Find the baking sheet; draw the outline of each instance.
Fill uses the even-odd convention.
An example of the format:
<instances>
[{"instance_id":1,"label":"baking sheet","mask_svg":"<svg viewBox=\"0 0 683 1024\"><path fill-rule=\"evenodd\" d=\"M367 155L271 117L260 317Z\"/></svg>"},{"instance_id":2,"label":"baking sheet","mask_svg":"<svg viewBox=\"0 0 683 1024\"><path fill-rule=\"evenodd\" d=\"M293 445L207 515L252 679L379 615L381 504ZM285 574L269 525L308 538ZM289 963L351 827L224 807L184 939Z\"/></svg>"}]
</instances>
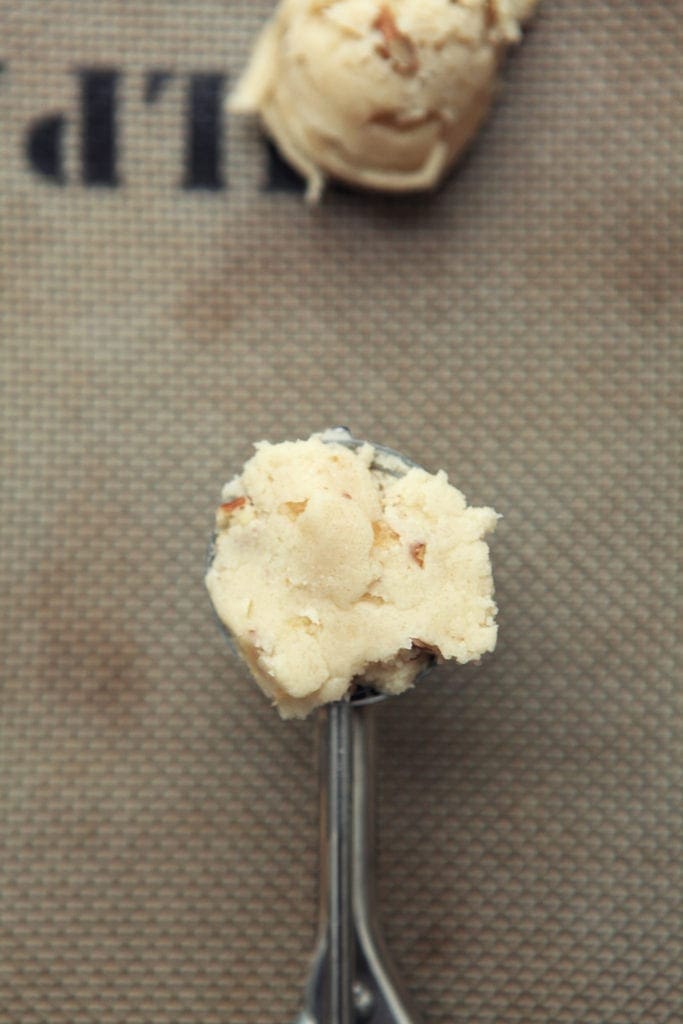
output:
<instances>
[{"instance_id":1,"label":"baking sheet","mask_svg":"<svg viewBox=\"0 0 683 1024\"><path fill-rule=\"evenodd\" d=\"M681 689L675 637L681 314L681 4L545 1L523 45L509 60L495 113L455 175L433 196L397 200L332 189L316 211L304 208L297 183L275 164L254 126L220 114L220 101L243 65L268 3L83 0L16 3L0 0L0 325L2 336L0 583L3 676L0 719L0 1022L276 1024L293 1019L314 939L317 834L312 722L282 724L230 656L212 618L201 579L218 489L262 438L282 440L341 423L434 469L443 467L474 504L493 504L503 516L493 546L501 631L498 651L477 667L444 667L419 690L380 709L379 893L384 932L414 1001L429 1024L675 1022L681 1003Z\"/></svg>"}]
</instances>

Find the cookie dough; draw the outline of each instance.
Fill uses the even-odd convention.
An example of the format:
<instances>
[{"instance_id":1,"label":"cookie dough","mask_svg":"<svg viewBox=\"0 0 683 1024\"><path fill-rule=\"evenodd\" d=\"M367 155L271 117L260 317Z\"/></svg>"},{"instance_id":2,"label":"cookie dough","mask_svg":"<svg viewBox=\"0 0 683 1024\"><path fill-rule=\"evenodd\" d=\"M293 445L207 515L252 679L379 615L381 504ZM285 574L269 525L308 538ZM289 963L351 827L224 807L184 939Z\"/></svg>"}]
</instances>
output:
<instances>
[{"instance_id":1,"label":"cookie dough","mask_svg":"<svg viewBox=\"0 0 683 1024\"><path fill-rule=\"evenodd\" d=\"M450 484L443 470L433 475L363 443L353 442L347 432L331 431L303 440L273 444L261 441L240 475L226 484L216 518L215 548L205 580L214 606L259 685L278 707L283 717L304 717L313 707L343 698L359 682L391 694L409 689L420 671L435 658L470 662L495 647L496 631L492 575L485 535L496 527L497 514L490 508L468 508L464 496Z\"/></svg>"},{"instance_id":2,"label":"cookie dough","mask_svg":"<svg viewBox=\"0 0 683 1024\"><path fill-rule=\"evenodd\" d=\"M258 114L283 155L308 181L308 199L317 200L327 175L367 188L399 192L428 189L437 183L473 136L491 105L499 63L507 45L519 41L521 26L539 0L282 0L257 41L249 65L229 102L232 112Z\"/></svg>"}]
</instances>

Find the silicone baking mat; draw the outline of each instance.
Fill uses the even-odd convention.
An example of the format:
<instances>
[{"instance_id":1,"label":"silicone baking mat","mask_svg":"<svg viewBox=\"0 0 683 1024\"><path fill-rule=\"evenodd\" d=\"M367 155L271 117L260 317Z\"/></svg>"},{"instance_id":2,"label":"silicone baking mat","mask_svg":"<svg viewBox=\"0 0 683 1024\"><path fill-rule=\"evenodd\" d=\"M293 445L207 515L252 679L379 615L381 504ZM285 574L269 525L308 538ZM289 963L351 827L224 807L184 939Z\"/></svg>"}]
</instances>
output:
<instances>
[{"instance_id":1,"label":"silicone baking mat","mask_svg":"<svg viewBox=\"0 0 683 1024\"><path fill-rule=\"evenodd\" d=\"M676 629L681 310L681 3L547 0L509 63L495 111L466 159L435 196L393 199L331 189L318 209L305 208L298 183L273 157L254 126L224 114L223 101L270 6L263 2L61 0L0 1L1 574L2 688L0 710L0 1021L15 1024L281 1024L294 1018L314 938L317 822L313 721L284 725L230 656L212 618L201 579L218 488L250 454L252 440L294 438L337 423L447 472L473 503L493 504L503 516L492 545L501 623L498 651L477 667L442 667L422 688L379 709L379 896L386 941L427 1024L656 1024L681 1020L681 695Z\"/></svg>"}]
</instances>

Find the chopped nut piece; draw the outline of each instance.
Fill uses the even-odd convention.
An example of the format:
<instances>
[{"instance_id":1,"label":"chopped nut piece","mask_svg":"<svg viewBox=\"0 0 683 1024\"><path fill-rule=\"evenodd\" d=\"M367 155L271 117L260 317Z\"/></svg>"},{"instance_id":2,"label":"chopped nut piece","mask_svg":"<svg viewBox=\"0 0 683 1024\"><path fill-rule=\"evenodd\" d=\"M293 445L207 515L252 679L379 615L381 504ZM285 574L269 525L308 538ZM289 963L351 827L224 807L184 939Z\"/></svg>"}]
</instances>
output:
<instances>
[{"instance_id":1,"label":"chopped nut piece","mask_svg":"<svg viewBox=\"0 0 683 1024\"><path fill-rule=\"evenodd\" d=\"M227 502L222 503L219 507L222 512L229 513L244 506L247 500L243 495Z\"/></svg>"},{"instance_id":2,"label":"chopped nut piece","mask_svg":"<svg viewBox=\"0 0 683 1024\"><path fill-rule=\"evenodd\" d=\"M422 651L428 652L437 657L441 657L441 652L438 646L431 644L429 644L419 639L411 638L411 644L412 648Z\"/></svg>"},{"instance_id":3,"label":"chopped nut piece","mask_svg":"<svg viewBox=\"0 0 683 1024\"><path fill-rule=\"evenodd\" d=\"M410 545L410 554L414 561L422 568L424 567L424 557L426 548L426 544L423 542L416 542Z\"/></svg>"},{"instance_id":4,"label":"chopped nut piece","mask_svg":"<svg viewBox=\"0 0 683 1024\"><path fill-rule=\"evenodd\" d=\"M310 634L313 634L319 628L319 624L315 623L308 616L302 615L298 615L289 620L292 627L296 629L301 629Z\"/></svg>"},{"instance_id":5,"label":"chopped nut piece","mask_svg":"<svg viewBox=\"0 0 683 1024\"><path fill-rule=\"evenodd\" d=\"M374 546L378 548L385 548L401 539L400 535L394 530L384 521L373 521L372 526L374 541Z\"/></svg>"},{"instance_id":6,"label":"chopped nut piece","mask_svg":"<svg viewBox=\"0 0 683 1024\"><path fill-rule=\"evenodd\" d=\"M294 519L303 513L308 503L307 499L302 501L288 501L283 503L280 507L281 510L291 518Z\"/></svg>"},{"instance_id":7,"label":"chopped nut piece","mask_svg":"<svg viewBox=\"0 0 683 1024\"><path fill-rule=\"evenodd\" d=\"M485 24L488 29L493 29L497 24L499 17L496 0L486 0L484 11L485 19Z\"/></svg>"},{"instance_id":8,"label":"chopped nut piece","mask_svg":"<svg viewBox=\"0 0 683 1024\"><path fill-rule=\"evenodd\" d=\"M233 514L238 510L244 507L247 503L247 498L244 496L240 496L225 502L221 503L217 509L216 518L216 524L219 529L225 527Z\"/></svg>"},{"instance_id":9,"label":"chopped nut piece","mask_svg":"<svg viewBox=\"0 0 683 1024\"><path fill-rule=\"evenodd\" d=\"M384 41L376 47L376 51L383 57L389 60L393 69L399 74L409 76L415 74L419 67L416 49L410 38L399 31L392 11L386 6L382 6L373 26L382 34Z\"/></svg>"}]
</instances>

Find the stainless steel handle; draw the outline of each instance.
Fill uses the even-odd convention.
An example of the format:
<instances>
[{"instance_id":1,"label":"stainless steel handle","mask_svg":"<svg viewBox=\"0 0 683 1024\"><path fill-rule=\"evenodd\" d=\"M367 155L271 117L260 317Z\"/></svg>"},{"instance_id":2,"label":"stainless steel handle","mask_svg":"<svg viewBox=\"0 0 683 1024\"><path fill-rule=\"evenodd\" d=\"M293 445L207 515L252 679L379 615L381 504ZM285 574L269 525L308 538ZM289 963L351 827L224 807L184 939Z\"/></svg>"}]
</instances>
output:
<instances>
[{"instance_id":1,"label":"stainless steel handle","mask_svg":"<svg viewBox=\"0 0 683 1024\"><path fill-rule=\"evenodd\" d=\"M419 1024L417 1017L407 1008L405 998L401 995L376 925L374 899L374 708L347 702L330 704L323 713L320 748L320 901L318 942L304 997L304 1009L294 1024Z\"/></svg>"}]
</instances>

